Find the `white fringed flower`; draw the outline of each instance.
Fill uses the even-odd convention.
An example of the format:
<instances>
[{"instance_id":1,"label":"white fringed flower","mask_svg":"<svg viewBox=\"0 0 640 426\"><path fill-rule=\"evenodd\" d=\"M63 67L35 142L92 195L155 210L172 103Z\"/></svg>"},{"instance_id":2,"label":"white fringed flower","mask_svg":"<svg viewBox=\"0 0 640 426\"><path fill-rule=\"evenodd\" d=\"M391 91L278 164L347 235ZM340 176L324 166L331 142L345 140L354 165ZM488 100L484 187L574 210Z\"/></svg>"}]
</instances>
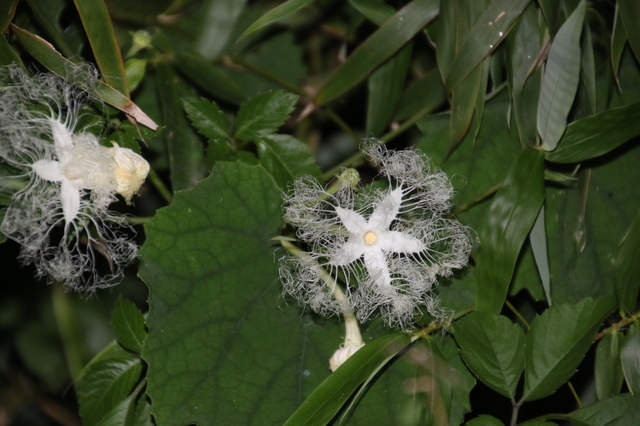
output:
<instances>
[{"instance_id":1,"label":"white fringed flower","mask_svg":"<svg viewBox=\"0 0 640 426\"><path fill-rule=\"evenodd\" d=\"M28 186L14 194L1 226L2 232L22 245L20 259L25 263L34 263L38 276L47 276L50 280L63 281L68 288L89 292L117 283L122 274L122 268L133 260L138 247L130 238L129 228L121 215L109 211L108 207L120 193L128 203L149 172L149 165L142 157L127 148L102 146L94 134L86 132L75 132L80 110L88 96L54 75L45 73L31 78L20 68L12 66L0 68L0 77L3 87L0 91L0 157L13 168L23 171L19 177L29 178ZM94 269L100 256L111 269L111 274L99 277ZM85 78L88 84L95 80L95 75L87 71Z\"/></svg>"},{"instance_id":2,"label":"white fringed flower","mask_svg":"<svg viewBox=\"0 0 640 426\"><path fill-rule=\"evenodd\" d=\"M313 178L304 177L295 181L291 192L285 196L285 220L296 227L298 238L309 245L310 251L303 257L286 257L282 259L280 272L285 291L321 314L336 314L353 311L362 322L379 313L388 325L405 330L412 328L412 319L418 306L424 306L433 316L443 316L431 291L439 276L451 276L452 270L466 265L472 246L471 231L454 220L442 217L450 210L453 191L448 178L443 172L431 168L427 157L415 150L389 151L382 145L368 141L363 150L381 169L381 174L389 179L387 188L374 184L375 188L356 192L353 185L345 185L333 193L326 192ZM343 282L346 287L346 300L336 301L321 274L325 270L335 279Z\"/></svg>"}]
</instances>

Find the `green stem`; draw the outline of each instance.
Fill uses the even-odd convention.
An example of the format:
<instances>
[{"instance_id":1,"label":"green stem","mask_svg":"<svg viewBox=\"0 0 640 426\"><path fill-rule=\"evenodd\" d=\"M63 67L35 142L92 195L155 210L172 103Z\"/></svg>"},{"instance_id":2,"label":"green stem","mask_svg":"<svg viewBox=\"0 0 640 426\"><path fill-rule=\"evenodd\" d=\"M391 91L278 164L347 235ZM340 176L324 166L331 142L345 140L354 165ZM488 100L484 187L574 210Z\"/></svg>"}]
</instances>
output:
<instances>
[{"instance_id":1,"label":"green stem","mask_svg":"<svg viewBox=\"0 0 640 426\"><path fill-rule=\"evenodd\" d=\"M126 220L128 224L134 225L145 224L149 222L152 218L153 217L127 217Z\"/></svg>"},{"instance_id":2,"label":"green stem","mask_svg":"<svg viewBox=\"0 0 640 426\"><path fill-rule=\"evenodd\" d=\"M526 320L521 314L509 300L506 300L505 302L507 306L516 316L525 326L528 330L530 326L530 324Z\"/></svg>"},{"instance_id":3,"label":"green stem","mask_svg":"<svg viewBox=\"0 0 640 426\"><path fill-rule=\"evenodd\" d=\"M452 210L451 215L455 216L462 212L466 211L475 205L483 201L487 198L491 196L498 191L502 184L497 184L492 187L479 195L472 201L469 203L459 206Z\"/></svg>"},{"instance_id":4,"label":"green stem","mask_svg":"<svg viewBox=\"0 0 640 426\"><path fill-rule=\"evenodd\" d=\"M79 333L77 326L78 322L70 302L68 294L64 292L62 283L57 282L52 285L52 299L53 309L57 327L61 338L69 372L73 382L77 379L83 365L83 358L78 339Z\"/></svg>"},{"instance_id":5,"label":"green stem","mask_svg":"<svg viewBox=\"0 0 640 426\"><path fill-rule=\"evenodd\" d=\"M170 204L172 200L172 195L168 189L157 174L152 168L148 175L148 180L151 182L168 204Z\"/></svg>"}]
</instances>

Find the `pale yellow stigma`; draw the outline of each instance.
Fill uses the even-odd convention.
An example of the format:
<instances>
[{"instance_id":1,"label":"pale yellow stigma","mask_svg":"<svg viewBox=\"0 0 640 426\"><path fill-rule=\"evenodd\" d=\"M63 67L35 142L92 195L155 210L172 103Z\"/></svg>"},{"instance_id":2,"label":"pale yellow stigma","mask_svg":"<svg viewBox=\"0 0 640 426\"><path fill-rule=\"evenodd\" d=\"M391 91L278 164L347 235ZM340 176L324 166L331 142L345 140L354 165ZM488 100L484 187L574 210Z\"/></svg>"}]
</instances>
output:
<instances>
[{"instance_id":1,"label":"pale yellow stigma","mask_svg":"<svg viewBox=\"0 0 640 426\"><path fill-rule=\"evenodd\" d=\"M375 244L378 238L376 234L374 232L370 231L369 231L364 234L363 239L366 244L371 245Z\"/></svg>"}]
</instances>

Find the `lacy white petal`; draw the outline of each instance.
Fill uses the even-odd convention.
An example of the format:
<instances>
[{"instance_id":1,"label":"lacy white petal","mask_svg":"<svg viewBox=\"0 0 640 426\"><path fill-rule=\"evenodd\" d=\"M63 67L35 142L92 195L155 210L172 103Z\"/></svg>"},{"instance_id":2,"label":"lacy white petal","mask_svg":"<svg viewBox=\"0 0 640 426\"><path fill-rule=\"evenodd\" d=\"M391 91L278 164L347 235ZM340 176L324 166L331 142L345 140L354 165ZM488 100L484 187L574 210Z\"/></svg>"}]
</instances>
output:
<instances>
[{"instance_id":1,"label":"lacy white petal","mask_svg":"<svg viewBox=\"0 0 640 426\"><path fill-rule=\"evenodd\" d=\"M56 161L46 160L38 160L31 166L35 173L42 179L55 182L59 182L63 180L64 176L60 163Z\"/></svg>"},{"instance_id":2,"label":"lacy white petal","mask_svg":"<svg viewBox=\"0 0 640 426\"><path fill-rule=\"evenodd\" d=\"M427 247L422 241L417 238L403 232L393 231L385 231L384 234L379 237L378 243L378 247L386 252L401 253L416 253L425 250Z\"/></svg>"},{"instance_id":3,"label":"lacy white petal","mask_svg":"<svg viewBox=\"0 0 640 426\"><path fill-rule=\"evenodd\" d=\"M388 229L392 222L397 217L402 201L402 188L400 186L394 190L389 192L385 197L375 208L368 222L371 228L379 231Z\"/></svg>"},{"instance_id":4,"label":"lacy white petal","mask_svg":"<svg viewBox=\"0 0 640 426\"><path fill-rule=\"evenodd\" d=\"M339 207L335 208L336 213L346 229L353 235L363 235L367 223L363 216L356 212L355 211Z\"/></svg>"},{"instance_id":5,"label":"lacy white petal","mask_svg":"<svg viewBox=\"0 0 640 426\"><path fill-rule=\"evenodd\" d=\"M380 284L387 285L391 285L391 279L389 269L384 252L378 248L365 251L364 256L365 265L368 272L373 281Z\"/></svg>"},{"instance_id":6,"label":"lacy white petal","mask_svg":"<svg viewBox=\"0 0 640 426\"><path fill-rule=\"evenodd\" d=\"M69 151L74 145L72 134L61 121L50 119L49 121L51 128L56 154L61 162L67 162L69 155Z\"/></svg>"},{"instance_id":7,"label":"lacy white petal","mask_svg":"<svg viewBox=\"0 0 640 426\"><path fill-rule=\"evenodd\" d=\"M60 193L65 221L67 223L69 223L77 217L80 207L80 189L77 187L66 178L63 179L61 184Z\"/></svg>"},{"instance_id":8,"label":"lacy white petal","mask_svg":"<svg viewBox=\"0 0 640 426\"><path fill-rule=\"evenodd\" d=\"M336 266L340 266L348 264L353 262L362 256L364 252L365 247L365 243L354 240L348 240L343 246L339 247L331 257L329 263Z\"/></svg>"}]
</instances>

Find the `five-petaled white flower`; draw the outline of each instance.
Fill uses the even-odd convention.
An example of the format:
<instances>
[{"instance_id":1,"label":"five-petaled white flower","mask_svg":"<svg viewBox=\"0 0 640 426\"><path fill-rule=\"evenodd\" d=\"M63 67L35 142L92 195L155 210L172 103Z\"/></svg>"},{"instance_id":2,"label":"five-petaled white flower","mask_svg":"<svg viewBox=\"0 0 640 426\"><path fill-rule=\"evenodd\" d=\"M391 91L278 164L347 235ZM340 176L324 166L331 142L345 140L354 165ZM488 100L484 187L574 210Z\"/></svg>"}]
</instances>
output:
<instances>
[{"instance_id":1,"label":"five-petaled white flower","mask_svg":"<svg viewBox=\"0 0 640 426\"><path fill-rule=\"evenodd\" d=\"M379 314L387 324L406 330L413 327L412 320L418 306L423 306L434 316L444 316L432 291L438 276L451 276L452 270L466 265L473 244L472 231L455 220L444 217L450 209L453 190L448 177L442 172L431 167L428 158L417 150L389 151L382 145L369 141L364 147L365 153L381 167L380 173L388 178L388 186L374 185L359 191L354 190L355 185L343 185L336 190L326 190L310 177L304 177L295 181L291 191L285 195L285 220L296 227L298 238L310 247L304 256L286 256L281 261L280 273L285 292L290 294L319 313L327 315L352 312L362 321ZM322 275L327 273L336 281L342 281L346 288L344 300L336 300Z\"/></svg>"},{"instance_id":2,"label":"five-petaled white flower","mask_svg":"<svg viewBox=\"0 0 640 426\"><path fill-rule=\"evenodd\" d=\"M102 146L93 132L75 130L82 107L89 98L87 94L52 74L41 74L31 78L18 66L0 67L0 80L4 86L0 93L0 158L23 174L14 177L30 179L25 187L15 193L1 225L2 232L22 245L20 259L25 263L34 263L38 276L47 276L50 280L63 281L67 287L87 292L116 283L121 276L123 267L134 259L137 249L122 215L109 211L108 207L120 193L128 203L139 188L149 171L149 165L142 157L127 148ZM99 256L111 270L110 274L98 275L95 269ZM87 84L95 83L95 75L87 68L80 71Z\"/></svg>"}]
</instances>

